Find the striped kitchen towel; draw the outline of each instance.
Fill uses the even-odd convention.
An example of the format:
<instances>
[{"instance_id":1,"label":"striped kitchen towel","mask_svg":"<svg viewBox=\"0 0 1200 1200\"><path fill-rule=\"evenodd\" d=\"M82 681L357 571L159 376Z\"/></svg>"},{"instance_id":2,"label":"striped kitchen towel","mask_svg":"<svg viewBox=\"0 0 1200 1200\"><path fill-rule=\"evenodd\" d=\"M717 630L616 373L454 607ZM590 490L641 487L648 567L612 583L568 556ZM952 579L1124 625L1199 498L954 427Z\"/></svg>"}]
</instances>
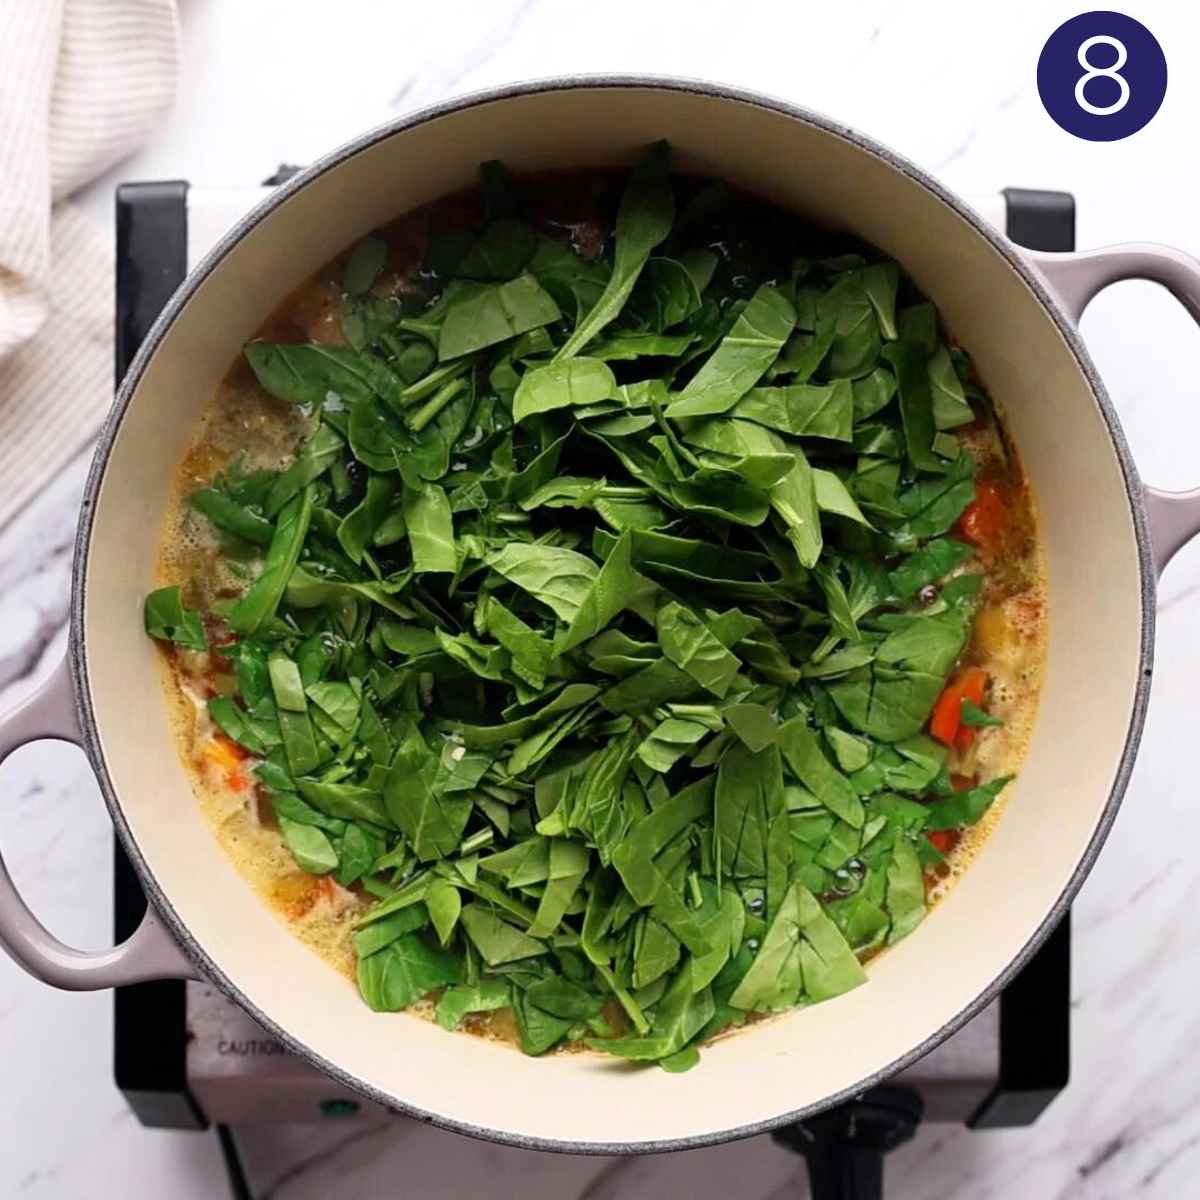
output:
<instances>
[{"instance_id":1,"label":"striped kitchen towel","mask_svg":"<svg viewBox=\"0 0 1200 1200\"><path fill-rule=\"evenodd\" d=\"M113 368L113 272L112 229L97 228L67 197L136 149L172 103L178 64L178 29L174 0L3 0L0 4L0 527L7 523L50 478L92 439L111 401Z\"/></svg>"}]
</instances>

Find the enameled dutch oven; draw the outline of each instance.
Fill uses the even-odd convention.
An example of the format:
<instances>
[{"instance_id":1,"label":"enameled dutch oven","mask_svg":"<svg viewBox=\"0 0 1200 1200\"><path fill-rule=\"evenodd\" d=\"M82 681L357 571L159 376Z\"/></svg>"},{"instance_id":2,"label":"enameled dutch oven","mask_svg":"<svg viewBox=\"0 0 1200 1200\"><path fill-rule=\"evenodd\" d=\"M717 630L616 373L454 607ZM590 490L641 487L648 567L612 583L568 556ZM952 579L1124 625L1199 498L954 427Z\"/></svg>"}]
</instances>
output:
<instances>
[{"instance_id":1,"label":"enameled dutch oven","mask_svg":"<svg viewBox=\"0 0 1200 1200\"><path fill-rule=\"evenodd\" d=\"M476 94L387 125L343 147L291 180L241 222L188 277L153 328L118 394L86 487L75 558L70 650L58 671L27 704L0 723L0 756L37 737L66 739L85 747L124 845L141 876L153 908L131 939L106 953L79 953L44 931L0 871L0 940L27 971L60 988L93 989L156 977L203 976L215 983L297 1053L370 1098L453 1129L533 1148L628 1152L695 1146L764 1131L872 1085L928 1051L988 1003L1060 918L1095 859L1116 813L1138 745L1151 677L1156 573L1200 525L1200 492L1174 495L1142 487L1104 388L1075 328L1086 302L1109 282L1134 276L1159 281L1200 315L1200 262L1150 244L1061 256L1020 251L916 166L834 121L764 97L700 83L643 78L572 78ZM473 182L478 162L499 156L515 171L628 163L647 142L669 139L679 169L720 176L816 221L855 232L896 258L937 305L1008 417L1038 499L1049 575L1049 647L1041 713L1026 763L998 826L966 876L914 935L871 964L869 984L832 1002L771 1020L707 1048L697 1071L684 1077L583 1054L538 1059L407 1016L371 1014L352 985L291 936L235 872L206 826L169 730L155 651L140 620L174 471L203 407L242 344L292 287L345 246L393 217Z\"/></svg>"}]
</instances>

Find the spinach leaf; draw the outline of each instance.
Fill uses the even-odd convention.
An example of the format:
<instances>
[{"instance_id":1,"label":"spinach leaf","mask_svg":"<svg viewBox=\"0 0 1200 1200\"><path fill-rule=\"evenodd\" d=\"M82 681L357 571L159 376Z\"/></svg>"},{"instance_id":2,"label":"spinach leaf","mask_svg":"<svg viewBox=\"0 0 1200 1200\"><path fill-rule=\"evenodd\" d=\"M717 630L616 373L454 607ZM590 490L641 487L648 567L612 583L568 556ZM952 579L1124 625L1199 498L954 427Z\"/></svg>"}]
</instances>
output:
<instances>
[{"instance_id":1,"label":"spinach leaf","mask_svg":"<svg viewBox=\"0 0 1200 1200\"><path fill-rule=\"evenodd\" d=\"M337 875L338 882L345 887L349 887L369 872L372 866L382 853L386 844L381 834L371 831L359 824L352 823L347 826L337 848L339 861Z\"/></svg>"},{"instance_id":2,"label":"spinach leaf","mask_svg":"<svg viewBox=\"0 0 1200 1200\"><path fill-rule=\"evenodd\" d=\"M773 745L755 753L736 742L725 753L718 768L715 795L714 820L714 855L717 860L718 879L722 872L734 878L763 878L767 873L771 826L786 819L780 751Z\"/></svg>"},{"instance_id":3,"label":"spinach leaf","mask_svg":"<svg viewBox=\"0 0 1200 1200\"><path fill-rule=\"evenodd\" d=\"M944 344L940 344L937 350L929 360L927 370L931 395L932 412L935 426L938 430L945 430L971 423L974 419L974 414L966 398L963 387L951 359L950 352Z\"/></svg>"},{"instance_id":4,"label":"spinach leaf","mask_svg":"<svg viewBox=\"0 0 1200 1200\"><path fill-rule=\"evenodd\" d=\"M712 355L667 408L666 416L675 419L728 412L755 385L772 364L795 327L796 315L794 307L783 290L765 283L756 292Z\"/></svg>"},{"instance_id":5,"label":"spinach leaf","mask_svg":"<svg viewBox=\"0 0 1200 1200\"><path fill-rule=\"evenodd\" d=\"M446 947L461 916L462 906L460 891L453 884L444 880L436 880L428 890L425 901L431 921L436 931L441 945Z\"/></svg>"},{"instance_id":6,"label":"spinach leaf","mask_svg":"<svg viewBox=\"0 0 1200 1200\"><path fill-rule=\"evenodd\" d=\"M792 1006L803 997L815 1002L834 997L866 981L865 973L837 926L822 910L814 896L800 883L793 883L785 897L752 964L730 999L731 1006L751 1011L773 1011Z\"/></svg>"},{"instance_id":7,"label":"spinach leaf","mask_svg":"<svg viewBox=\"0 0 1200 1200\"><path fill-rule=\"evenodd\" d=\"M464 929L482 958L491 967L545 954L547 946L504 920L480 903L475 902L464 907L460 918Z\"/></svg>"},{"instance_id":8,"label":"spinach leaf","mask_svg":"<svg viewBox=\"0 0 1200 1200\"><path fill-rule=\"evenodd\" d=\"M880 324L875 304L867 289L867 279L863 270L852 270L844 273L818 301L816 339L820 339L824 332L829 338L829 350L824 359L824 369L829 378L859 378L869 373L876 365L882 346Z\"/></svg>"},{"instance_id":9,"label":"spinach leaf","mask_svg":"<svg viewBox=\"0 0 1200 1200\"><path fill-rule=\"evenodd\" d=\"M831 812L854 828L862 828L865 818L862 802L848 781L829 761L821 749L816 733L807 724L803 717L795 717L779 729L779 745L791 771Z\"/></svg>"},{"instance_id":10,"label":"spinach leaf","mask_svg":"<svg viewBox=\"0 0 1200 1200\"><path fill-rule=\"evenodd\" d=\"M562 310L573 318L593 307L603 293L611 273L607 263L602 260L587 261L562 242L544 236L539 238L528 270L545 290L554 297Z\"/></svg>"},{"instance_id":11,"label":"spinach leaf","mask_svg":"<svg viewBox=\"0 0 1200 1200\"><path fill-rule=\"evenodd\" d=\"M310 439L304 445L293 463L273 481L263 503L264 510L268 517L273 517L308 484L314 482L324 474L338 458L343 448L343 441L336 431L326 424L321 424Z\"/></svg>"},{"instance_id":12,"label":"spinach leaf","mask_svg":"<svg viewBox=\"0 0 1200 1200\"><path fill-rule=\"evenodd\" d=\"M666 718L642 741L637 750L638 757L652 770L665 773L671 769L679 759L690 752L695 746L712 732L705 724L678 718Z\"/></svg>"},{"instance_id":13,"label":"spinach leaf","mask_svg":"<svg viewBox=\"0 0 1200 1200\"><path fill-rule=\"evenodd\" d=\"M598 695L601 689L593 684L570 684L545 705L526 715L500 725L478 725L454 724L453 730L468 748L491 748L526 737L532 731L556 717L586 705Z\"/></svg>"},{"instance_id":14,"label":"spinach leaf","mask_svg":"<svg viewBox=\"0 0 1200 1200\"><path fill-rule=\"evenodd\" d=\"M596 996L578 984L560 976L546 976L535 981L526 988L524 996L527 1002L554 1016L575 1021L586 1020L599 1014L602 1003Z\"/></svg>"},{"instance_id":15,"label":"spinach leaf","mask_svg":"<svg viewBox=\"0 0 1200 1200\"><path fill-rule=\"evenodd\" d=\"M485 979L474 985L461 985L447 988L438 1002L435 1019L442 1028L449 1030L457 1029L467 1014L486 1012L507 1007L511 1004L510 983L504 979Z\"/></svg>"},{"instance_id":16,"label":"spinach leaf","mask_svg":"<svg viewBox=\"0 0 1200 1200\"><path fill-rule=\"evenodd\" d=\"M337 868L339 863L338 856L326 834L320 829L312 825L293 822L285 817L279 817L279 824L285 843L301 869L315 875L325 874Z\"/></svg>"},{"instance_id":17,"label":"spinach leaf","mask_svg":"<svg viewBox=\"0 0 1200 1200\"><path fill-rule=\"evenodd\" d=\"M205 516L217 528L258 546L269 546L274 529L270 522L249 508L239 503L225 492L215 487L206 487L193 492L188 499L189 505Z\"/></svg>"},{"instance_id":18,"label":"spinach leaf","mask_svg":"<svg viewBox=\"0 0 1200 1200\"><path fill-rule=\"evenodd\" d=\"M353 937L356 952L360 958L364 958L388 946L406 934L422 929L429 924L429 913L424 903L417 901L369 925L356 931Z\"/></svg>"},{"instance_id":19,"label":"spinach leaf","mask_svg":"<svg viewBox=\"0 0 1200 1200\"><path fill-rule=\"evenodd\" d=\"M650 1061L666 1059L678 1053L701 1031L713 1014L714 1006L711 991L707 988L693 993L690 966L685 962L670 983L658 1004L649 1034L606 1039L588 1039L587 1044L593 1048L633 1060Z\"/></svg>"},{"instance_id":20,"label":"spinach leaf","mask_svg":"<svg viewBox=\"0 0 1200 1200\"><path fill-rule=\"evenodd\" d=\"M1006 722L991 715L980 708L968 699L964 698L961 702L961 724L970 728L1002 727Z\"/></svg>"},{"instance_id":21,"label":"spinach leaf","mask_svg":"<svg viewBox=\"0 0 1200 1200\"><path fill-rule=\"evenodd\" d=\"M456 273L462 277L475 280L510 280L525 268L536 250L537 238L533 229L524 221L511 217L499 217L488 224L457 264Z\"/></svg>"},{"instance_id":22,"label":"spinach leaf","mask_svg":"<svg viewBox=\"0 0 1200 1200\"><path fill-rule=\"evenodd\" d=\"M904 519L902 530L915 537L931 537L940 535L948 531L975 496L974 465L969 454L962 454L948 469L944 475L934 479L921 479L899 492L897 496L898 508Z\"/></svg>"},{"instance_id":23,"label":"spinach leaf","mask_svg":"<svg viewBox=\"0 0 1200 1200\"><path fill-rule=\"evenodd\" d=\"M724 697L737 674L740 662L716 637L699 617L677 602L669 601L658 609L656 616L656 629L659 642L666 657L703 687L719 697Z\"/></svg>"},{"instance_id":24,"label":"spinach leaf","mask_svg":"<svg viewBox=\"0 0 1200 1200\"><path fill-rule=\"evenodd\" d=\"M542 688L554 654L554 646L492 596L488 598L484 621L487 631L504 648L509 651L513 671L533 687Z\"/></svg>"},{"instance_id":25,"label":"spinach leaf","mask_svg":"<svg viewBox=\"0 0 1200 1200\"><path fill-rule=\"evenodd\" d=\"M753 388L734 407L732 415L753 421L792 436L812 436L850 442L855 412L855 394L847 380L825 386L798 384L789 386Z\"/></svg>"},{"instance_id":26,"label":"spinach leaf","mask_svg":"<svg viewBox=\"0 0 1200 1200\"><path fill-rule=\"evenodd\" d=\"M535 367L525 372L517 388L513 402L513 421L519 423L534 414L561 408L585 406L613 398L616 394L616 382L611 370L598 358L576 358Z\"/></svg>"},{"instance_id":27,"label":"spinach leaf","mask_svg":"<svg viewBox=\"0 0 1200 1200\"><path fill-rule=\"evenodd\" d=\"M469 793L450 790L437 785L438 759L429 748L416 725L409 719L406 724L383 786L383 803L389 818L403 832L422 862L450 856L459 847L471 810Z\"/></svg>"},{"instance_id":28,"label":"spinach leaf","mask_svg":"<svg viewBox=\"0 0 1200 1200\"><path fill-rule=\"evenodd\" d=\"M936 430L929 377L926 370L926 359L911 342L900 341L890 344L884 351L884 356L893 369L897 381L907 457L916 469L937 472L942 471L942 464L932 451L932 444Z\"/></svg>"},{"instance_id":29,"label":"spinach leaf","mask_svg":"<svg viewBox=\"0 0 1200 1200\"><path fill-rule=\"evenodd\" d=\"M626 532L619 539L585 593L568 627L555 644L555 654L561 654L599 634L625 608L637 608L655 590L654 585L639 575L632 567L632 536Z\"/></svg>"},{"instance_id":30,"label":"spinach leaf","mask_svg":"<svg viewBox=\"0 0 1200 1200\"><path fill-rule=\"evenodd\" d=\"M389 472L398 470L401 461L413 448L413 440L410 431L397 417L371 397L363 397L351 406L347 430L347 438L354 457L362 464L374 471Z\"/></svg>"},{"instance_id":31,"label":"spinach leaf","mask_svg":"<svg viewBox=\"0 0 1200 1200\"><path fill-rule=\"evenodd\" d=\"M338 527L337 538L348 558L359 566L376 530L384 519L396 490L396 481L389 476L372 473L368 476L365 494L361 502L342 519Z\"/></svg>"},{"instance_id":32,"label":"spinach leaf","mask_svg":"<svg viewBox=\"0 0 1200 1200\"><path fill-rule=\"evenodd\" d=\"M813 469L814 493L818 509L845 518L868 528L872 527L841 478L833 472L825 469Z\"/></svg>"},{"instance_id":33,"label":"spinach leaf","mask_svg":"<svg viewBox=\"0 0 1200 1200\"><path fill-rule=\"evenodd\" d=\"M884 367L877 367L868 375L852 381L853 417L855 424L864 421L876 415L888 406L896 393L896 380L894 375Z\"/></svg>"},{"instance_id":34,"label":"spinach leaf","mask_svg":"<svg viewBox=\"0 0 1200 1200\"><path fill-rule=\"evenodd\" d=\"M513 1011L516 1018L522 1051L528 1055L537 1056L551 1049L567 1035L573 1024L571 1020L555 1016L528 1001L526 992L516 989L513 996Z\"/></svg>"},{"instance_id":35,"label":"spinach leaf","mask_svg":"<svg viewBox=\"0 0 1200 1200\"><path fill-rule=\"evenodd\" d=\"M927 812L927 828L932 831L958 828L975 824L981 819L998 795L1011 780L1012 776L1002 776L976 787L961 792L957 792L929 806Z\"/></svg>"},{"instance_id":36,"label":"spinach leaf","mask_svg":"<svg viewBox=\"0 0 1200 1200\"><path fill-rule=\"evenodd\" d=\"M694 258L689 265L673 258L655 257L649 259L628 302L627 311L654 332L661 333L681 323L701 306L700 293L707 281L703 276L703 267L707 264L709 276L716 262L715 256L711 256L711 261L707 259L697 262ZM690 264L698 269L695 277L689 269Z\"/></svg>"},{"instance_id":37,"label":"spinach leaf","mask_svg":"<svg viewBox=\"0 0 1200 1200\"><path fill-rule=\"evenodd\" d=\"M188 650L205 651L208 645L201 619L198 613L185 608L182 602L180 588L173 585L155 590L147 595L144 604L144 624L147 634L152 637L173 642Z\"/></svg>"},{"instance_id":38,"label":"spinach leaf","mask_svg":"<svg viewBox=\"0 0 1200 1200\"><path fill-rule=\"evenodd\" d=\"M535 919L527 930L531 938L544 938L551 936L557 929L587 873L589 861L588 848L574 842L555 838L550 840L547 882L540 899ZM568 1016L573 1014L559 1012L552 1006L542 1003L538 1006L559 1015Z\"/></svg>"},{"instance_id":39,"label":"spinach leaf","mask_svg":"<svg viewBox=\"0 0 1200 1200\"><path fill-rule=\"evenodd\" d=\"M770 489L771 506L786 526L786 534L801 564L806 567L815 566L821 554L823 542L817 499L815 473L797 444L793 449L794 463L788 474Z\"/></svg>"},{"instance_id":40,"label":"spinach leaf","mask_svg":"<svg viewBox=\"0 0 1200 1200\"><path fill-rule=\"evenodd\" d=\"M885 905L891 924L887 941L893 944L908 935L924 918L926 909L924 877L915 849L905 838L898 838L893 848L891 861L886 874L887 884Z\"/></svg>"},{"instance_id":41,"label":"spinach leaf","mask_svg":"<svg viewBox=\"0 0 1200 1200\"><path fill-rule=\"evenodd\" d=\"M256 581L231 610L228 621L233 630L244 635L253 634L274 616L290 577L299 560L312 514L314 497L311 484L280 511L270 546L267 551L262 571Z\"/></svg>"},{"instance_id":42,"label":"spinach leaf","mask_svg":"<svg viewBox=\"0 0 1200 1200\"><path fill-rule=\"evenodd\" d=\"M573 622L584 604L599 573L599 569L591 559L574 551L562 548L510 542L502 549L489 556L486 561L487 566L552 609L562 621Z\"/></svg>"},{"instance_id":43,"label":"spinach leaf","mask_svg":"<svg viewBox=\"0 0 1200 1200\"><path fill-rule=\"evenodd\" d=\"M343 729L350 731L355 729L363 699L360 688L350 683L335 681L317 681L304 688L304 694L334 722Z\"/></svg>"},{"instance_id":44,"label":"spinach leaf","mask_svg":"<svg viewBox=\"0 0 1200 1200\"><path fill-rule=\"evenodd\" d=\"M343 270L342 285L344 292L352 296L360 295L369 291L376 281L387 260L388 252L387 244L382 238L372 235L365 238L357 244L347 261Z\"/></svg>"},{"instance_id":45,"label":"spinach leaf","mask_svg":"<svg viewBox=\"0 0 1200 1200\"><path fill-rule=\"evenodd\" d=\"M729 1000L731 1006L751 1011L770 1012L792 1007L802 998L804 987L800 951L803 939L801 898L803 890L798 882L789 890L773 920L751 965Z\"/></svg>"},{"instance_id":46,"label":"spinach leaf","mask_svg":"<svg viewBox=\"0 0 1200 1200\"><path fill-rule=\"evenodd\" d=\"M616 361L630 361L642 358L663 357L679 357L685 353L694 340L694 335L688 333L669 335L644 332L624 332L595 343L589 349L590 358L607 362Z\"/></svg>"},{"instance_id":47,"label":"spinach leaf","mask_svg":"<svg viewBox=\"0 0 1200 1200\"><path fill-rule=\"evenodd\" d=\"M953 610L939 615L914 617L889 634L877 647L873 663L828 684L829 696L852 727L884 742L897 742L920 731L965 644L970 626L961 613Z\"/></svg>"},{"instance_id":48,"label":"spinach leaf","mask_svg":"<svg viewBox=\"0 0 1200 1200\"><path fill-rule=\"evenodd\" d=\"M399 404L403 383L383 360L369 353L356 351L351 348L318 344L273 344L252 341L244 349L244 354L259 383L273 396L291 403L318 407L326 403L331 395L347 405L362 398L376 397L390 404Z\"/></svg>"},{"instance_id":49,"label":"spinach leaf","mask_svg":"<svg viewBox=\"0 0 1200 1200\"><path fill-rule=\"evenodd\" d=\"M418 488L405 487L403 498L404 519L412 552L413 570L419 573L438 573L455 572L458 562L454 536L453 517L445 491L437 484L425 482Z\"/></svg>"},{"instance_id":50,"label":"spinach leaf","mask_svg":"<svg viewBox=\"0 0 1200 1200\"><path fill-rule=\"evenodd\" d=\"M925 587L946 576L973 553L972 548L965 543L946 538L938 538L927 543L909 556L889 572L889 578L893 591L900 600L907 600L914 596Z\"/></svg>"},{"instance_id":51,"label":"spinach leaf","mask_svg":"<svg viewBox=\"0 0 1200 1200\"><path fill-rule=\"evenodd\" d=\"M417 932L404 935L384 948L358 960L358 985L364 1000L373 1011L382 1012L396 1011L410 1006L438 987L458 983L461 977L461 969L458 958L444 950L431 946Z\"/></svg>"},{"instance_id":52,"label":"spinach leaf","mask_svg":"<svg viewBox=\"0 0 1200 1200\"><path fill-rule=\"evenodd\" d=\"M665 143L659 143L651 149L635 169L625 190L616 219L614 258L611 275L602 293L555 355L555 361L560 362L573 358L620 314L652 252L669 234L674 217L674 199L667 171L668 149Z\"/></svg>"},{"instance_id":53,"label":"spinach leaf","mask_svg":"<svg viewBox=\"0 0 1200 1200\"><path fill-rule=\"evenodd\" d=\"M296 785L304 799L313 807L331 816L350 821L363 821L386 828L396 828L395 824L384 807L376 790L363 785L304 778L297 778Z\"/></svg>"},{"instance_id":54,"label":"spinach leaf","mask_svg":"<svg viewBox=\"0 0 1200 1200\"><path fill-rule=\"evenodd\" d=\"M556 321L561 315L558 305L530 274L524 273L505 283L464 286L447 306L437 341L439 361L444 363Z\"/></svg>"}]
</instances>

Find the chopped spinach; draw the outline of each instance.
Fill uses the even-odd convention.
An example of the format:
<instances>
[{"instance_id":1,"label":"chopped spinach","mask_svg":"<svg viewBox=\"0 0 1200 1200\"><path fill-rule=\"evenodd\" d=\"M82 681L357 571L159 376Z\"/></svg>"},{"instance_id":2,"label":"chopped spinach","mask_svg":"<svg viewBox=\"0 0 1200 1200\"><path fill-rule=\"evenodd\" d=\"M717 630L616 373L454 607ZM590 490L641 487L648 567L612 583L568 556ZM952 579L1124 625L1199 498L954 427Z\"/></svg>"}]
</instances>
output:
<instances>
[{"instance_id":1,"label":"chopped spinach","mask_svg":"<svg viewBox=\"0 0 1200 1200\"><path fill-rule=\"evenodd\" d=\"M391 293L387 234L370 235L344 259L340 318L348 345L249 343L244 356L263 390L303 410L307 436L283 471L226 470L189 498L247 584L203 614L185 609L177 585L147 595L144 625L151 636L204 652L210 626L235 684L207 705L214 724L247 752L298 868L370 895L353 934L361 996L374 1011L405 1009L438 990L436 1021L451 1030L473 1015L511 1007L523 1050L538 1055L567 1040L676 1072L691 1067L705 1038L756 1013L823 1001L863 982L862 957L911 933L925 913L926 833L978 822L1008 780L951 789L947 749L921 732L970 635L980 576L970 570L971 547L946 535L974 494L975 461L951 431L974 420L964 356L941 339L936 315L894 263L807 229L742 220L729 189L672 179L665 143L652 148L625 185L608 247L591 259L537 229L500 164L483 164L481 226L437 233L426 250L420 298ZM964 702L965 726L999 722Z\"/></svg>"},{"instance_id":2,"label":"chopped spinach","mask_svg":"<svg viewBox=\"0 0 1200 1200\"><path fill-rule=\"evenodd\" d=\"M200 651L207 649L207 641L200 614L184 607L179 586L169 586L155 590L146 596L144 604L144 624L147 634L152 637L172 642L186 649Z\"/></svg>"}]
</instances>

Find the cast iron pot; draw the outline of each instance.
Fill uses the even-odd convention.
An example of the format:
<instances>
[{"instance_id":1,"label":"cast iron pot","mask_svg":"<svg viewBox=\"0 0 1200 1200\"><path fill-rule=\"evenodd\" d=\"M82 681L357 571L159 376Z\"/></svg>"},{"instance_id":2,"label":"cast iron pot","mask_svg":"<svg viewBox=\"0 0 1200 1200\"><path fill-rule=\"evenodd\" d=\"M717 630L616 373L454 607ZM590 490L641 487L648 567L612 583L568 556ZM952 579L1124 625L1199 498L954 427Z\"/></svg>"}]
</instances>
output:
<instances>
[{"instance_id":1,"label":"cast iron pot","mask_svg":"<svg viewBox=\"0 0 1200 1200\"><path fill-rule=\"evenodd\" d=\"M766 1131L865 1089L927 1052L987 1004L1062 916L1094 860L1115 816L1137 749L1151 681L1156 573L1200 525L1200 493L1166 494L1142 487L1104 388L1075 328L1086 302L1109 282L1134 276L1162 282L1200 316L1200 263L1182 253L1148 244L1067 256L1021 252L913 164L831 120L767 98L700 83L641 78L580 78L532 84L468 96L375 130L302 172L246 217L189 276L154 326L121 387L97 451L84 499L75 558L70 648L61 667L29 702L0 724L0 756L37 737L63 738L86 748L119 835L152 903L143 925L110 952L84 953L61 944L40 925L0 871L0 940L26 970L59 988L94 989L157 977L207 977L297 1053L366 1096L449 1128L527 1147L626 1153L694 1146ZM638 1069L588 1054L537 1059L403 1015L371 1014L350 983L294 939L235 872L206 826L169 731L156 654L140 620L174 472L202 409L245 340L294 286L345 246L391 218L473 182L478 162L498 156L516 170L629 163L644 144L666 137L682 169L720 176L814 220L853 231L898 259L943 313L1007 415L1036 494L1049 572L1049 648L1040 722L1001 821L967 875L915 934L871 964L869 984L828 1004L782 1016L712 1045L692 1075Z\"/></svg>"}]
</instances>

